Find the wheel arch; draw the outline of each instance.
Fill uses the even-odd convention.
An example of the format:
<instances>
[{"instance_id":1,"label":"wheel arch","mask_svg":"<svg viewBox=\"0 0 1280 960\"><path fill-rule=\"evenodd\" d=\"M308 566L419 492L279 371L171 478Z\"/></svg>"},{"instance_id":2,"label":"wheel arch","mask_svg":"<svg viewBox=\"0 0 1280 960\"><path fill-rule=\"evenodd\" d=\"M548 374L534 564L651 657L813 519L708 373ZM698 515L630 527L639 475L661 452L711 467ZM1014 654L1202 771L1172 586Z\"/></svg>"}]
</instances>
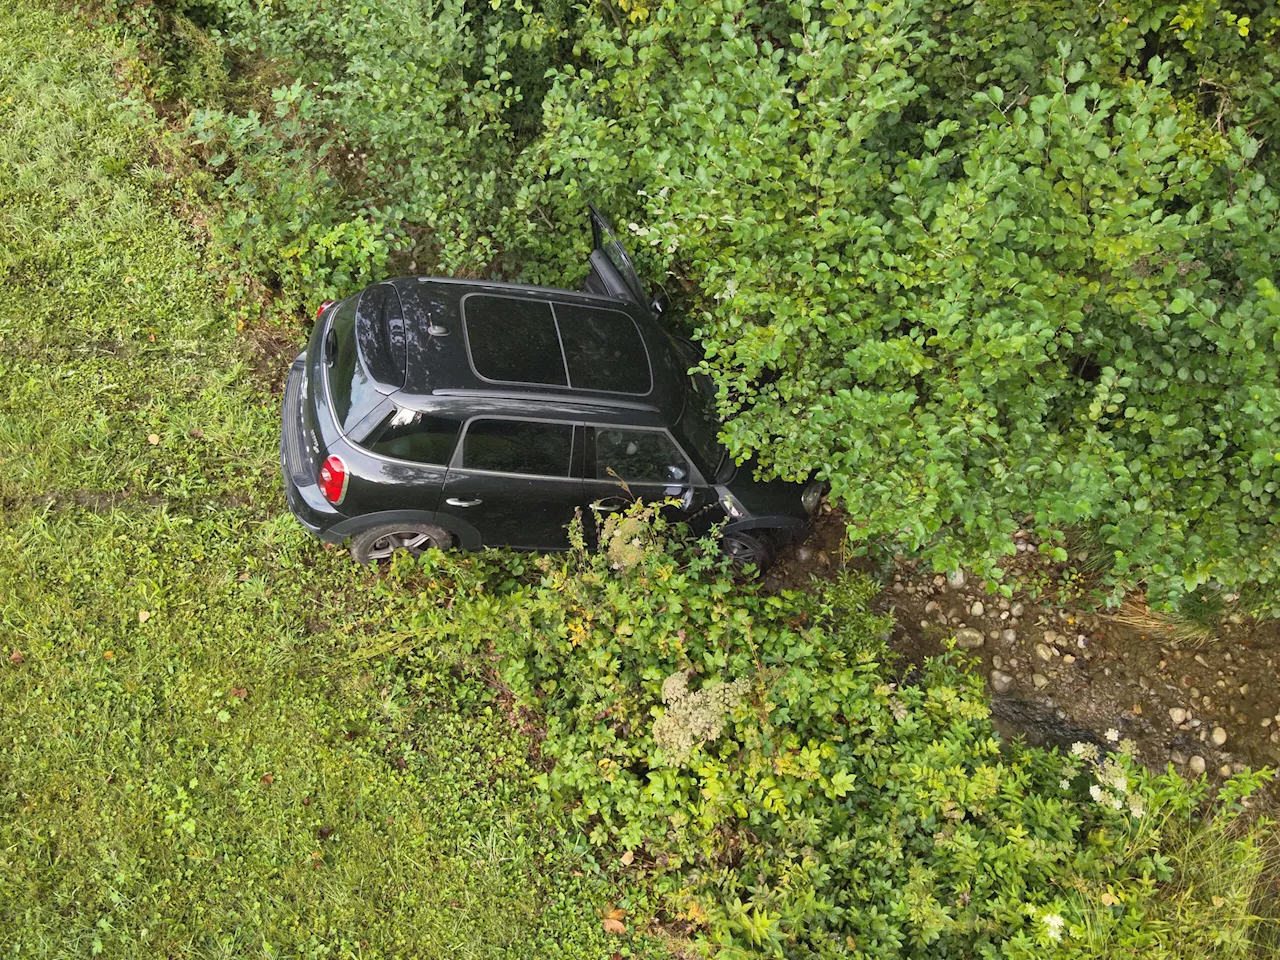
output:
<instances>
[{"instance_id":1,"label":"wheel arch","mask_svg":"<svg viewBox=\"0 0 1280 960\"><path fill-rule=\"evenodd\" d=\"M722 529L723 535L738 532L772 532L787 542L798 542L804 540L808 532L808 526L804 521L794 517L782 515L767 515L728 522Z\"/></svg>"},{"instance_id":2,"label":"wheel arch","mask_svg":"<svg viewBox=\"0 0 1280 960\"><path fill-rule=\"evenodd\" d=\"M404 509L363 514L334 525L325 531L324 539L333 543L341 543L354 535L376 526L400 523L421 523L439 526L454 536L462 549L475 550L484 546L478 530L468 523L451 515L438 512Z\"/></svg>"}]
</instances>

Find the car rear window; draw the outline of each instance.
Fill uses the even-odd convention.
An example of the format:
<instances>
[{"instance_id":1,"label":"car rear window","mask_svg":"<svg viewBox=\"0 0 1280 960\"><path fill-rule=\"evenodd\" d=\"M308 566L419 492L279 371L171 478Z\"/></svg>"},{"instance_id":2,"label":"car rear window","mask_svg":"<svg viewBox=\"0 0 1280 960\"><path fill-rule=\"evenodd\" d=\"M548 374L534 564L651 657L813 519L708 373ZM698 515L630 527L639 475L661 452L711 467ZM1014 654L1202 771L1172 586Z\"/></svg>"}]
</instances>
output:
<instances>
[{"instance_id":1,"label":"car rear window","mask_svg":"<svg viewBox=\"0 0 1280 960\"><path fill-rule=\"evenodd\" d=\"M569 476L572 458L573 428L571 424L483 419L474 421L468 426L463 443L462 462L465 468L529 475L563 477Z\"/></svg>"},{"instance_id":2,"label":"car rear window","mask_svg":"<svg viewBox=\"0 0 1280 960\"><path fill-rule=\"evenodd\" d=\"M326 337L325 355L328 360L328 380L335 418L344 433L356 425L381 398L367 370L360 360L355 333L356 296L337 306Z\"/></svg>"},{"instance_id":3,"label":"car rear window","mask_svg":"<svg viewBox=\"0 0 1280 960\"><path fill-rule=\"evenodd\" d=\"M574 389L615 392L642 395L651 392L652 378L647 352L634 321L623 312L580 305L510 297L471 295L464 300L463 310L467 341L472 366L480 377L493 381L568 387Z\"/></svg>"}]
</instances>

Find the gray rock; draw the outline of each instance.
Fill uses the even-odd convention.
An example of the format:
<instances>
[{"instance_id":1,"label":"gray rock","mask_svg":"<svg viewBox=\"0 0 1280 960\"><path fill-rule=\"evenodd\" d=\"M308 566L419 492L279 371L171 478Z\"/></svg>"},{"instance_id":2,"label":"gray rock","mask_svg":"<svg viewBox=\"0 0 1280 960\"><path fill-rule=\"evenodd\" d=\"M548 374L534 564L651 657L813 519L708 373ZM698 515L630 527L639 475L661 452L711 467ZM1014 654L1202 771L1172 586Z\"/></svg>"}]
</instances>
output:
<instances>
[{"instance_id":1,"label":"gray rock","mask_svg":"<svg viewBox=\"0 0 1280 960\"><path fill-rule=\"evenodd\" d=\"M796 552L796 559L802 562L809 562L814 556L815 552L813 548L807 545L801 545Z\"/></svg>"},{"instance_id":2,"label":"gray rock","mask_svg":"<svg viewBox=\"0 0 1280 960\"><path fill-rule=\"evenodd\" d=\"M1017 639L1017 632L1011 628L1006 628L999 633L1002 640L1007 643L1014 643Z\"/></svg>"},{"instance_id":3,"label":"gray rock","mask_svg":"<svg viewBox=\"0 0 1280 960\"><path fill-rule=\"evenodd\" d=\"M1206 768L1206 763L1204 757L1197 755L1193 755L1188 762L1188 768L1191 773L1197 776L1204 773Z\"/></svg>"},{"instance_id":4,"label":"gray rock","mask_svg":"<svg viewBox=\"0 0 1280 960\"><path fill-rule=\"evenodd\" d=\"M1170 761L1176 765L1180 766L1187 763L1187 756L1182 752L1175 749L1170 752Z\"/></svg>"},{"instance_id":5,"label":"gray rock","mask_svg":"<svg viewBox=\"0 0 1280 960\"><path fill-rule=\"evenodd\" d=\"M1037 643L1035 646L1035 653L1041 660L1047 662L1052 660L1054 655L1052 650L1049 647L1042 643Z\"/></svg>"},{"instance_id":6,"label":"gray rock","mask_svg":"<svg viewBox=\"0 0 1280 960\"><path fill-rule=\"evenodd\" d=\"M982 616L985 612L985 605L980 601L975 601L970 608L970 614L973 616Z\"/></svg>"},{"instance_id":7,"label":"gray rock","mask_svg":"<svg viewBox=\"0 0 1280 960\"><path fill-rule=\"evenodd\" d=\"M1175 707L1169 709L1169 715L1171 720L1174 724L1179 725L1185 722L1187 718L1187 711L1180 707Z\"/></svg>"},{"instance_id":8,"label":"gray rock","mask_svg":"<svg viewBox=\"0 0 1280 960\"><path fill-rule=\"evenodd\" d=\"M1224 764L1219 768L1218 772L1221 777L1225 778L1230 776L1232 772L1230 764Z\"/></svg>"},{"instance_id":9,"label":"gray rock","mask_svg":"<svg viewBox=\"0 0 1280 960\"><path fill-rule=\"evenodd\" d=\"M1227 742L1227 733L1223 727L1218 726L1213 729L1211 735L1212 742L1217 746L1221 747Z\"/></svg>"},{"instance_id":10,"label":"gray rock","mask_svg":"<svg viewBox=\"0 0 1280 960\"><path fill-rule=\"evenodd\" d=\"M1013 604L1010 610L1011 615L1014 617L1021 617L1025 611L1025 607L1023 603L1019 602Z\"/></svg>"},{"instance_id":11,"label":"gray rock","mask_svg":"<svg viewBox=\"0 0 1280 960\"><path fill-rule=\"evenodd\" d=\"M1049 681L1047 677L1039 673L1034 673L1032 676L1032 682L1036 689L1041 689L1048 685Z\"/></svg>"},{"instance_id":12,"label":"gray rock","mask_svg":"<svg viewBox=\"0 0 1280 960\"><path fill-rule=\"evenodd\" d=\"M956 590L962 589L965 585L966 581L966 576L963 570L956 570L946 575L946 581L947 585Z\"/></svg>"},{"instance_id":13,"label":"gray rock","mask_svg":"<svg viewBox=\"0 0 1280 960\"><path fill-rule=\"evenodd\" d=\"M1013 676L999 670L992 670L990 673L990 679L991 685L994 691L1001 694L1008 692L1012 687L1014 680Z\"/></svg>"},{"instance_id":14,"label":"gray rock","mask_svg":"<svg viewBox=\"0 0 1280 960\"><path fill-rule=\"evenodd\" d=\"M972 649L981 647L984 643L984 637L980 630L968 627L964 627L956 631L956 645L961 648L966 649Z\"/></svg>"},{"instance_id":15,"label":"gray rock","mask_svg":"<svg viewBox=\"0 0 1280 960\"><path fill-rule=\"evenodd\" d=\"M1004 665L1004 661L1002 657L998 655L992 657L992 664L996 670L1002 669Z\"/></svg>"}]
</instances>

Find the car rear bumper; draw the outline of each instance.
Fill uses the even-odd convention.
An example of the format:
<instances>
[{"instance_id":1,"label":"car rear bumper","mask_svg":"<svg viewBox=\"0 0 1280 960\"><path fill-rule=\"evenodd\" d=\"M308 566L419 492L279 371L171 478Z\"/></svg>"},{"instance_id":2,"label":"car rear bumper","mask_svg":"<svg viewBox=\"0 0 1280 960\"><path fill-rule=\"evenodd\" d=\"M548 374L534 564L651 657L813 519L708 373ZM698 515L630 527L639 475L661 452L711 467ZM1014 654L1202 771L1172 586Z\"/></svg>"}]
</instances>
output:
<instances>
[{"instance_id":1,"label":"car rear bumper","mask_svg":"<svg viewBox=\"0 0 1280 960\"><path fill-rule=\"evenodd\" d=\"M338 542L343 538L329 533L330 529L346 518L324 498L310 469L311 464L306 452L302 420L301 395L302 378L305 374L305 355L300 355L293 364L287 383L282 408L281 463L287 503L291 512L307 530L314 535L330 542Z\"/></svg>"}]
</instances>

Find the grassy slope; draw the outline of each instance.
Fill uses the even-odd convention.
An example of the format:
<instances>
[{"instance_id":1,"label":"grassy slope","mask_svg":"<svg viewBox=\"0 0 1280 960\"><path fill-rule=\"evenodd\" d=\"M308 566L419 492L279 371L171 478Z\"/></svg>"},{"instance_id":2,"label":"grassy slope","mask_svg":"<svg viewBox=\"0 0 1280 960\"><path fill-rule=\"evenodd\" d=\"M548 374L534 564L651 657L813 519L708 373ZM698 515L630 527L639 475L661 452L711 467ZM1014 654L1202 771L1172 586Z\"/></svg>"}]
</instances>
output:
<instances>
[{"instance_id":1,"label":"grassy slope","mask_svg":"<svg viewBox=\"0 0 1280 960\"><path fill-rule=\"evenodd\" d=\"M416 691L354 656L358 637L393 628L377 580L312 543L281 510L275 459L277 409L252 385L240 360L233 324L224 318L196 236L169 212L183 202L180 183L156 165L158 128L142 106L121 104L101 37L82 34L82 24L21 4L2 4L0 16L0 620L0 955L106 956L606 956L621 944L603 933L598 915L610 893L536 817L522 774L524 752L478 682L454 678L446 655L433 682ZM407 749L424 727L431 731L430 750Z\"/></svg>"}]
</instances>

